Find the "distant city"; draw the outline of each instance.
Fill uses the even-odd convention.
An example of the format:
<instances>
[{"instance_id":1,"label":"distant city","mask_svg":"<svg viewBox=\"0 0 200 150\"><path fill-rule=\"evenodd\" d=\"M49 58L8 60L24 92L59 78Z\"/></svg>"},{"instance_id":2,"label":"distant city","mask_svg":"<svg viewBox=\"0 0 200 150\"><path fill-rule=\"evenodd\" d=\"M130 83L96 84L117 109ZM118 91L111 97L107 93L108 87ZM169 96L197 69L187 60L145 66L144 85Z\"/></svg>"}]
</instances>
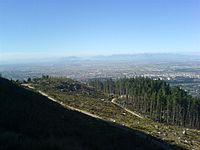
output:
<instances>
[{"instance_id":1,"label":"distant city","mask_svg":"<svg viewBox=\"0 0 200 150\"><path fill-rule=\"evenodd\" d=\"M18 64L0 65L0 72L2 76L10 79L17 80L26 80L30 77L32 78L39 77L45 74L52 76L62 76L78 80L83 82L89 79L94 78L111 78L115 79L124 77L129 78L139 76L152 78L158 81L158 79L167 81L171 86L179 86L194 96L200 96L200 58L199 56L168 54L140 54L138 55L121 55L103 56L99 56L88 58L71 57L61 58L57 60L40 63L30 63Z\"/></svg>"}]
</instances>

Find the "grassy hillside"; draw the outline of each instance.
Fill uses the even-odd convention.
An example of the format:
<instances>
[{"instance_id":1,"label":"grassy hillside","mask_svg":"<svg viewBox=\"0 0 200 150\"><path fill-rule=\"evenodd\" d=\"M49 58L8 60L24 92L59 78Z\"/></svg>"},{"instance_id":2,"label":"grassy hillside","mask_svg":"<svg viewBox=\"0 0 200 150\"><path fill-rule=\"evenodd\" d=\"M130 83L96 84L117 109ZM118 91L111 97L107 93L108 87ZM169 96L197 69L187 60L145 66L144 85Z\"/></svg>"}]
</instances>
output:
<instances>
[{"instance_id":1,"label":"grassy hillside","mask_svg":"<svg viewBox=\"0 0 200 150\"><path fill-rule=\"evenodd\" d=\"M119 150L121 149L126 150L135 149L139 150L146 149L161 149L160 146L153 144L152 140L155 139L150 136L138 131L137 131L112 123L93 118L75 111L68 110L38 93L23 88L5 79L0 78L0 150L7 150L16 149L23 150L36 150L45 150L43 149L62 150L66 149L75 150L113 150Z\"/></svg>"},{"instance_id":2,"label":"grassy hillside","mask_svg":"<svg viewBox=\"0 0 200 150\"><path fill-rule=\"evenodd\" d=\"M147 134L157 138L171 144L171 145L175 145L183 148L190 149L198 150L200 146L200 131L198 130L191 129L174 126L168 125L161 123L155 122L152 120L147 118L141 119L125 111L121 108L112 103L107 96L101 94L97 94L94 98L89 95L85 95L78 93L69 94L69 92L66 92L56 87L70 79L63 78L52 78L44 79L45 78L37 79L35 82L29 83L33 85L36 89L41 90L60 101L70 106L84 110L91 113L99 116L107 120L115 122L126 126L135 130L144 132Z\"/></svg>"}]
</instances>

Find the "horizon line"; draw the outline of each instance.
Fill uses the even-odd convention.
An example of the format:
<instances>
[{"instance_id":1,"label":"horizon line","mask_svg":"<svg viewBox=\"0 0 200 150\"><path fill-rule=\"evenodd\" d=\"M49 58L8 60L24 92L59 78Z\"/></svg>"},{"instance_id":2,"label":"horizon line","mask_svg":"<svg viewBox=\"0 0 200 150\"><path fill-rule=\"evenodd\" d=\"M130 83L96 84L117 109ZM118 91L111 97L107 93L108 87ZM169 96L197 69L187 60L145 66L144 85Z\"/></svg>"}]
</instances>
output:
<instances>
[{"instance_id":1,"label":"horizon line","mask_svg":"<svg viewBox=\"0 0 200 150\"><path fill-rule=\"evenodd\" d=\"M54 57L52 52L51 55L46 56L45 57L46 53L42 53L45 55L40 55L40 57L36 56L36 55L34 56L33 54L41 54L41 52L37 53L33 53L29 54L23 53L12 53L12 55L20 54L20 57L11 58L5 59L0 59L0 63L3 65L7 64L11 64L18 63L16 64L25 63L30 63L36 61L43 62L48 61L59 60L64 58L68 58L72 57L77 58L87 58L104 57L118 56L137 55L171 55L187 55L189 56L198 55L196 56L200 55L200 52L146 52L128 53L121 53L105 54L87 55L63 55L65 54L59 55L54 55ZM2 58L2 55L0 55L0 58ZM27 58L21 58L24 57L25 57ZM8 52L7 55L8 57ZM30 56L28 57L25 56ZM11 54L10 52L9 54ZM3 57L5 58L5 56Z\"/></svg>"}]
</instances>

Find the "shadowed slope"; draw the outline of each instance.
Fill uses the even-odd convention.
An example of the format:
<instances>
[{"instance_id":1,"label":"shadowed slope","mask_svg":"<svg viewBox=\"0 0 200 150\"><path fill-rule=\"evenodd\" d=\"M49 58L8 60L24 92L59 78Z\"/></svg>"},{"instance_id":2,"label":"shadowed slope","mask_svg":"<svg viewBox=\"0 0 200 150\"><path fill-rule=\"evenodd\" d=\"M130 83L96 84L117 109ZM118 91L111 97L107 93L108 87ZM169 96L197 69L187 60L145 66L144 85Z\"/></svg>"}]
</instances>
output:
<instances>
[{"instance_id":1,"label":"shadowed slope","mask_svg":"<svg viewBox=\"0 0 200 150\"><path fill-rule=\"evenodd\" d=\"M0 78L0 149L45 149L68 149L72 150L93 149L97 150L102 149L106 150L111 149L115 150L120 149L126 150L135 149L162 149L151 143L151 137L144 134L146 140L138 137L135 131L118 125L96 119L93 118L75 111L67 110L60 105L47 99L47 98L38 94L20 87L5 79Z\"/></svg>"}]
</instances>

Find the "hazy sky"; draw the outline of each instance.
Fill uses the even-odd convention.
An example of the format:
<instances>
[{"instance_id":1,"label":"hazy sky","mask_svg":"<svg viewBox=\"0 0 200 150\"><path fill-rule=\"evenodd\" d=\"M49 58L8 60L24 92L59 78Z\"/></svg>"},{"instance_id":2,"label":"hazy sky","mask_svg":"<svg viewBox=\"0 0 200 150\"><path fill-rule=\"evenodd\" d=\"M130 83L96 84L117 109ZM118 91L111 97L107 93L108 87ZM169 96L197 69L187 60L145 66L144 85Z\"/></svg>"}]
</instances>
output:
<instances>
[{"instance_id":1,"label":"hazy sky","mask_svg":"<svg viewBox=\"0 0 200 150\"><path fill-rule=\"evenodd\" d=\"M104 55L124 53L165 52L200 52L200 0L0 0L0 59L7 60L15 58L53 56L65 56L74 55L83 56L104 54Z\"/></svg>"}]
</instances>

